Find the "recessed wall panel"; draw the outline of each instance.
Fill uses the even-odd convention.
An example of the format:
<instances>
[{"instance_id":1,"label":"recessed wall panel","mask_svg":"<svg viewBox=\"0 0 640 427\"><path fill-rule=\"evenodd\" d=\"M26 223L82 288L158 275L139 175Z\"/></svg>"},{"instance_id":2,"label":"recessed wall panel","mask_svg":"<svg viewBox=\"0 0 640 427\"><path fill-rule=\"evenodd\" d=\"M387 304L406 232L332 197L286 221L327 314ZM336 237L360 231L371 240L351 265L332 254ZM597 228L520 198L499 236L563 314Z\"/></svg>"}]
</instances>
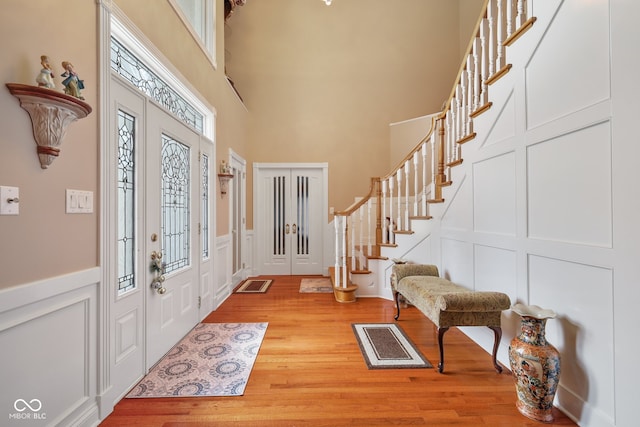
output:
<instances>
[{"instance_id":1,"label":"recessed wall panel","mask_svg":"<svg viewBox=\"0 0 640 427\"><path fill-rule=\"evenodd\" d=\"M446 194L449 202L441 218L441 224L443 229L465 231L470 230L472 225L471 212L470 180L464 179L460 184L452 195Z\"/></svg>"},{"instance_id":2,"label":"recessed wall panel","mask_svg":"<svg viewBox=\"0 0 640 427\"><path fill-rule=\"evenodd\" d=\"M609 84L610 79L609 20L602 18L609 15L609 1L564 1L547 32L546 32L526 68L527 128L533 128L587 107L610 97Z\"/></svg>"},{"instance_id":3,"label":"recessed wall panel","mask_svg":"<svg viewBox=\"0 0 640 427\"><path fill-rule=\"evenodd\" d=\"M569 390L612 418L614 413L614 398L613 285L613 270L606 268L538 256L529 255L529 277L530 303L562 313L559 317L547 321L547 340L561 351L561 387Z\"/></svg>"},{"instance_id":4,"label":"recessed wall panel","mask_svg":"<svg viewBox=\"0 0 640 427\"><path fill-rule=\"evenodd\" d=\"M512 250L480 245L475 245L474 252L475 288L476 291L494 291L503 292L510 296L512 302L515 302L515 298L517 294L516 259L516 253Z\"/></svg>"},{"instance_id":5,"label":"recessed wall panel","mask_svg":"<svg viewBox=\"0 0 640 427\"><path fill-rule=\"evenodd\" d=\"M512 236L516 234L516 189L515 166L515 156L512 152L481 161L473 165L473 201L474 231Z\"/></svg>"},{"instance_id":6,"label":"recessed wall panel","mask_svg":"<svg viewBox=\"0 0 640 427\"><path fill-rule=\"evenodd\" d=\"M471 243L452 239L441 238L441 247L442 267L439 272L440 276L471 289L473 288L473 248Z\"/></svg>"},{"instance_id":7,"label":"recessed wall panel","mask_svg":"<svg viewBox=\"0 0 640 427\"><path fill-rule=\"evenodd\" d=\"M610 123L605 122L530 146L527 150L528 214L529 237L533 238L604 247L612 247L612 186Z\"/></svg>"}]
</instances>

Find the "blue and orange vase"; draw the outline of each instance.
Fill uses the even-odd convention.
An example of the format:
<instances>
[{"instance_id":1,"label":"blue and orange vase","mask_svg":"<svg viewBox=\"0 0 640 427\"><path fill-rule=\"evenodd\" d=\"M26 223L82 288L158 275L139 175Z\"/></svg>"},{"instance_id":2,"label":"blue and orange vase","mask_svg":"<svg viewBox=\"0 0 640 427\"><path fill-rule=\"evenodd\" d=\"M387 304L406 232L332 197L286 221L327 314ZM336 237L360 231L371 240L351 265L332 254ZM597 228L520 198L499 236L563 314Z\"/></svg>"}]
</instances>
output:
<instances>
[{"instance_id":1,"label":"blue and orange vase","mask_svg":"<svg viewBox=\"0 0 640 427\"><path fill-rule=\"evenodd\" d=\"M554 420L552 412L554 399L560 378L560 355L557 349L546 341L545 334L546 321L557 316L552 310L546 310L534 305L528 306L521 304L515 304L511 309L521 317L521 331L511 342L509 349L509 359L511 368L516 384L517 400L516 405L518 410L525 416L534 420L548 423Z\"/></svg>"}]
</instances>

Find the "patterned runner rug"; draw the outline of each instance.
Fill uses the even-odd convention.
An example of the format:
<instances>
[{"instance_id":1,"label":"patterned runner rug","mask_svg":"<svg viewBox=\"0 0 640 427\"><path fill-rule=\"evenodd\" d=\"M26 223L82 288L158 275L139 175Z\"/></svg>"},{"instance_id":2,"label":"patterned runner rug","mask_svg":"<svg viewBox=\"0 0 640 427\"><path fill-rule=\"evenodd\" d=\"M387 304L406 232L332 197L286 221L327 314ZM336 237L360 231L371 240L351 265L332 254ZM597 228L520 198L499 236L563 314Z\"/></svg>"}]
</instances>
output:
<instances>
[{"instance_id":1,"label":"patterned runner rug","mask_svg":"<svg viewBox=\"0 0 640 427\"><path fill-rule=\"evenodd\" d=\"M236 289L234 293L266 293L272 284L272 280L263 280L249 279L244 282Z\"/></svg>"},{"instance_id":2,"label":"patterned runner rug","mask_svg":"<svg viewBox=\"0 0 640 427\"><path fill-rule=\"evenodd\" d=\"M243 393L269 323L200 323L181 340L125 397L133 398L204 396L239 396Z\"/></svg>"},{"instance_id":3,"label":"patterned runner rug","mask_svg":"<svg viewBox=\"0 0 640 427\"><path fill-rule=\"evenodd\" d=\"M394 323L374 323L370 324L352 324L352 326L365 361L369 369L402 368L431 368L432 366L428 361L414 345L399 326Z\"/></svg>"},{"instance_id":4,"label":"patterned runner rug","mask_svg":"<svg viewBox=\"0 0 640 427\"><path fill-rule=\"evenodd\" d=\"M330 279L326 277L320 277L318 278L302 278L299 291L301 293L333 293L333 287Z\"/></svg>"}]
</instances>

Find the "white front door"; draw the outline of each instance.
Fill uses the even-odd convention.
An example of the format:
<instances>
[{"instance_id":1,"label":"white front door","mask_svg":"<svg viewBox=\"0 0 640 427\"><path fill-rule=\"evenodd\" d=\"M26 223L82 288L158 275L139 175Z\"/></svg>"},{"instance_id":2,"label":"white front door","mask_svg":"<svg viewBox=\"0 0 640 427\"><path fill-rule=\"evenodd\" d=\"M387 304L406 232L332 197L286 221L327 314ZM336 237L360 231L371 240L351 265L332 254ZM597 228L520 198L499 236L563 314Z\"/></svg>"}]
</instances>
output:
<instances>
[{"instance_id":1,"label":"white front door","mask_svg":"<svg viewBox=\"0 0 640 427\"><path fill-rule=\"evenodd\" d=\"M146 335L147 339L147 368L155 363L199 321L199 257L198 253L199 195L199 135L153 103L148 103L146 162L146 181L143 195L146 209L144 228L146 232L146 250L141 254L151 266L154 258L159 258L164 271L152 272L152 278L156 283L147 287Z\"/></svg>"},{"instance_id":2,"label":"white front door","mask_svg":"<svg viewBox=\"0 0 640 427\"><path fill-rule=\"evenodd\" d=\"M323 274L323 226L326 214L325 169L318 167L268 168L258 168L256 193L258 197L258 205L254 208L256 213L254 217L258 223L258 246L260 250L260 274L286 275Z\"/></svg>"},{"instance_id":3,"label":"white front door","mask_svg":"<svg viewBox=\"0 0 640 427\"><path fill-rule=\"evenodd\" d=\"M107 267L112 273L109 285L113 287L113 299L109 305L111 390L116 401L198 322L202 315L199 311L200 292L206 293L213 301L211 259L208 255L209 228L208 209L210 198L202 192L208 190L210 172L202 170L200 157L205 158L208 166L212 153L211 143L202 142L198 134L153 103L129 84L113 76L111 83L112 115L111 136L107 154L114 159L108 173L109 205L106 221L109 225L106 238L112 243ZM201 283L201 269L210 277ZM199 156L200 145L205 147L204 156ZM201 230L203 221L206 225L204 238Z\"/></svg>"}]
</instances>

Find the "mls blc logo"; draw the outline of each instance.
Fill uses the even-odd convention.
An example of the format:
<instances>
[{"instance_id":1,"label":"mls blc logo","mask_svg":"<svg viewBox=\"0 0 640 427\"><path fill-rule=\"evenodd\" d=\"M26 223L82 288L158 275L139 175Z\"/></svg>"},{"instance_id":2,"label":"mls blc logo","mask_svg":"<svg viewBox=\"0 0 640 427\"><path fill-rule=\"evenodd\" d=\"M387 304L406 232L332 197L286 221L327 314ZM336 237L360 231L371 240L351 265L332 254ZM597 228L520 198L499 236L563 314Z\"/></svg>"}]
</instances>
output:
<instances>
[{"instance_id":1,"label":"mls blc logo","mask_svg":"<svg viewBox=\"0 0 640 427\"><path fill-rule=\"evenodd\" d=\"M9 419L20 420L42 420L46 419L46 413L40 412L42 408L42 402L38 399L32 399L28 401L20 398L15 401L13 406L16 412L9 414Z\"/></svg>"}]
</instances>

